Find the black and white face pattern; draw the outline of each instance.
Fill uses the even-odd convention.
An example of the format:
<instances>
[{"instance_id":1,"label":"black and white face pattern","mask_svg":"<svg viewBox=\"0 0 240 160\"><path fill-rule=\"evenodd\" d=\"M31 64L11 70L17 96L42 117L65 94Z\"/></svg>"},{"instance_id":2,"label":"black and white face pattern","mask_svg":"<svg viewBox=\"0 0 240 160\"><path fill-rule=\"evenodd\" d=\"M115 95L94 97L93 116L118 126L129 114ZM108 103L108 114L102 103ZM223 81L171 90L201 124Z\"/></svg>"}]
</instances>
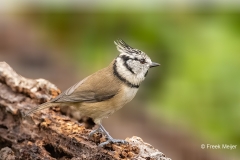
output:
<instances>
[{"instance_id":1,"label":"black and white face pattern","mask_svg":"<svg viewBox=\"0 0 240 160\"><path fill-rule=\"evenodd\" d=\"M144 80L152 63L151 59L143 52L141 50L135 49L126 44L124 41L120 40L119 41L115 41L115 43L119 52L120 52L119 56L117 57L114 66L115 64L115 71L119 74L118 77L120 76L120 80L122 77L122 80L133 85L130 87L134 87L138 88L141 82Z\"/></svg>"}]
</instances>

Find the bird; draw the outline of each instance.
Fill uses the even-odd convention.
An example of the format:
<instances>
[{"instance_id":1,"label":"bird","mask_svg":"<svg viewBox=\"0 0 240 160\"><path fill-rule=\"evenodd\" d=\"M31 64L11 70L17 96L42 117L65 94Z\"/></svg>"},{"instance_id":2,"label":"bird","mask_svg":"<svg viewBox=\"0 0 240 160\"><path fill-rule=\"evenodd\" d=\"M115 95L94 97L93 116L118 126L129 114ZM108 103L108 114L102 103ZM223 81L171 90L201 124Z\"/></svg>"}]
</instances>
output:
<instances>
[{"instance_id":1,"label":"bird","mask_svg":"<svg viewBox=\"0 0 240 160\"><path fill-rule=\"evenodd\" d=\"M114 42L118 51L119 51L119 55L106 67L90 75L63 92L53 99L49 101L31 109L25 113L24 117L29 115L37 111L47 108L57 106L74 106L80 112L82 116L91 118L97 126L97 129L90 132L89 137L92 137L94 133L102 133L107 137L107 141L100 143L99 146L102 147L109 143L128 143L124 140L116 139L112 138L106 130L101 123L103 118L106 118L122 107L133 99L139 89L141 83L147 75L150 68L159 66L161 64L154 62L152 62L150 58L147 54L140 50L132 47L122 40L119 39Z\"/></svg>"}]
</instances>

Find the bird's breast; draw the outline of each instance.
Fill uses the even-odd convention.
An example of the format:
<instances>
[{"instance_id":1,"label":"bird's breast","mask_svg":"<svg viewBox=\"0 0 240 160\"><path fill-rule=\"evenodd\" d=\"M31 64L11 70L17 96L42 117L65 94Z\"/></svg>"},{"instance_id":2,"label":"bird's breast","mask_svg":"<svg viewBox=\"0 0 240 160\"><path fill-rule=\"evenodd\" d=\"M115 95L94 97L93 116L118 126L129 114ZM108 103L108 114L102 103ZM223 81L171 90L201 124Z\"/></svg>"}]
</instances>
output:
<instances>
[{"instance_id":1,"label":"bird's breast","mask_svg":"<svg viewBox=\"0 0 240 160\"><path fill-rule=\"evenodd\" d=\"M94 121L94 122L98 124L100 123L102 118L105 118L109 116L121 108L127 103L131 101L135 96L138 90L138 88L131 88L125 85L122 85L120 88L118 93L112 98L104 101L91 103L86 103L86 102L77 104L77 107L83 117L84 116L91 117Z\"/></svg>"},{"instance_id":2,"label":"bird's breast","mask_svg":"<svg viewBox=\"0 0 240 160\"><path fill-rule=\"evenodd\" d=\"M120 104L121 102L123 106L124 105L132 100L135 96L138 90L138 88L132 88L127 86L123 86L120 91L118 96L119 96L120 103L119 101Z\"/></svg>"}]
</instances>

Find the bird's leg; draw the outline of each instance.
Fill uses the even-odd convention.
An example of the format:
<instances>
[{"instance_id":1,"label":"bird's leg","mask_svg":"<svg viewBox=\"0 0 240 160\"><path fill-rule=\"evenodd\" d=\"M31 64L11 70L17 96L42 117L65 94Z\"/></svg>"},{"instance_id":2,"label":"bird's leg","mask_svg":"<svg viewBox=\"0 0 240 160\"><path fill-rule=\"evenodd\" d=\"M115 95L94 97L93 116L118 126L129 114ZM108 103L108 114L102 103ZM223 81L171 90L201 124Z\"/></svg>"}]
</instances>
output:
<instances>
[{"instance_id":1,"label":"bird's leg","mask_svg":"<svg viewBox=\"0 0 240 160\"><path fill-rule=\"evenodd\" d=\"M98 128L90 132L89 135L90 139L92 137L94 133L101 132L102 133L103 132L101 128L100 127L99 125Z\"/></svg>"},{"instance_id":2,"label":"bird's leg","mask_svg":"<svg viewBox=\"0 0 240 160\"><path fill-rule=\"evenodd\" d=\"M106 136L108 140L105 142L99 144L100 147L102 147L107 144L111 142L114 143L120 143L127 144L128 142L124 140L117 139L113 139L101 124L100 124L98 129L100 129Z\"/></svg>"}]
</instances>

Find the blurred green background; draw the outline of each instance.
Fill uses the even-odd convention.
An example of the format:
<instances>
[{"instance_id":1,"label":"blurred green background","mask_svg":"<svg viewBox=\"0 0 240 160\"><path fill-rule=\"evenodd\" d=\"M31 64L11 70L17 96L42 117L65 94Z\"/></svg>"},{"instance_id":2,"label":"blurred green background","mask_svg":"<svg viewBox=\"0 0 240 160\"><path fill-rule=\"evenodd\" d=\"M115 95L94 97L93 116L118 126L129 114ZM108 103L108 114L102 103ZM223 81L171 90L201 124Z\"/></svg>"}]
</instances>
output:
<instances>
[{"instance_id":1,"label":"blurred green background","mask_svg":"<svg viewBox=\"0 0 240 160\"><path fill-rule=\"evenodd\" d=\"M108 65L118 54L113 42L120 37L131 46L142 50L150 56L152 60L161 64L161 66L150 71L138 94L128 107L120 111L120 121L128 115L137 117L143 121L151 119L148 124L152 125L154 134L146 133L146 137L151 135L155 140L155 147L171 158L180 159L216 159L215 155L220 159L239 159L240 147L240 36L240 11L226 7L209 6L198 8L189 6L168 8L152 6L143 9L144 5L133 10L127 4L118 6L114 5L114 9L98 4L85 8L80 3L78 7L47 7L35 5L28 5L14 9L11 13L2 13L4 22L8 22L7 16L14 25L16 21L32 29L30 38L31 44L26 44L26 49L30 46L44 51L45 55L39 53L36 60L33 55L25 53L33 50L23 49L24 53L22 59L27 59L32 56L29 60L23 60L23 64L28 65L24 62L42 61L34 72L34 67L17 68L23 76L34 78L44 77L40 70L48 65L60 64L64 68L71 66L71 71L74 76L66 76L70 72L60 70L56 74L50 73L46 78L57 84L62 91L86 76ZM11 59L17 59L15 54L20 55L19 49L9 51L5 45L0 45L0 55L1 61L7 61L12 67ZM220 149L220 150L201 149L200 144L230 144L237 145L237 149L233 150ZM68 81L63 83L50 77L59 74L59 78ZM125 122L120 122L118 128L124 128ZM27 73L23 74L25 70L33 70L34 74ZM7 59L8 50L13 56ZM53 55L48 62L48 53ZM33 44L32 38L36 40L37 45ZM166 140L161 140L161 136L166 136ZM126 135L131 137L126 128ZM188 147L182 147L186 142ZM133 124L132 129L138 124ZM139 133L131 132L135 135ZM194 147L194 151L189 149ZM31 65L36 67L35 63Z\"/></svg>"}]
</instances>

